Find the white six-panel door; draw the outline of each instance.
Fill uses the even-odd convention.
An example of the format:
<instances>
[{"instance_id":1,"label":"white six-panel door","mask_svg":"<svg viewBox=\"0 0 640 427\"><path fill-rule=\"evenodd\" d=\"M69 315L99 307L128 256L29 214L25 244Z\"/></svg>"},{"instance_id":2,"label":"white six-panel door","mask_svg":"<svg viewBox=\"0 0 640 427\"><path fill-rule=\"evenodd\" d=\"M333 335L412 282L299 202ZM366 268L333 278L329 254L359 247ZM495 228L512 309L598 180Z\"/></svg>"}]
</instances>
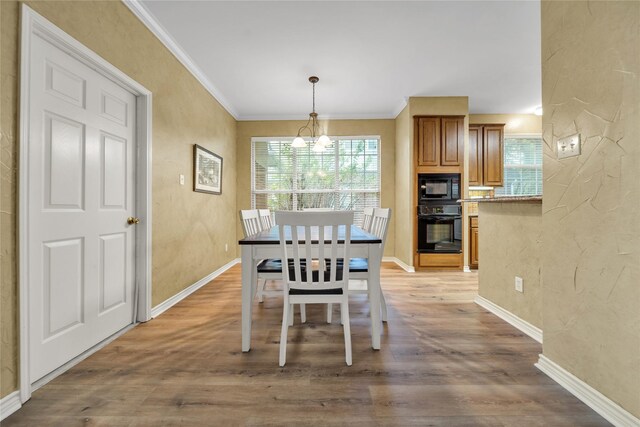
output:
<instances>
[{"instance_id":1,"label":"white six-panel door","mask_svg":"<svg viewBox=\"0 0 640 427\"><path fill-rule=\"evenodd\" d=\"M127 223L127 217L135 217L134 171L135 163L135 96L39 37L34 37L30 54L30 116L28 150L29 161L28 218L28 265L30 360L30 383L36 381L106 338L132 323L134 299L134 226Z\"/></svg>"}]
</instances>

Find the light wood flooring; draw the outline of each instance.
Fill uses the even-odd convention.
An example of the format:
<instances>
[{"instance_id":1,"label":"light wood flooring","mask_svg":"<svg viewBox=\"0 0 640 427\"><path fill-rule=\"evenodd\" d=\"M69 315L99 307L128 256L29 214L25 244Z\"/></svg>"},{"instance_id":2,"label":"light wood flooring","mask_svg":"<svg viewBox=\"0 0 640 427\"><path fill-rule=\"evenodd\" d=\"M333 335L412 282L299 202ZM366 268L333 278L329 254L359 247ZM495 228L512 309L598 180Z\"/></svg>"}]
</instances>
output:
<instances>
[{"instance_id":1,"label":"light wood flooring","mask_svg":"<svg viewBox=\"0 0 640 427\"><path fill-rule=\"evenodd\" d=\"M238 265L152 321L140 325L34 393L24 407L1 423L5 426L115 426L340 425L363 426L381 425L456 426L601 426L610 424L534 367L541 345L472 302L478 286L476 273L406 273L393 264L384 264L382 282L389 307L389 322L384 327L381 351L371 350L366 295L351 296L351 320L354 366L345 366L342 330L336 306L333 325L326 324L322 306L308 306L308 322L301 325L296 311L295 325L289 330L287 366L278 368L278 351L282 309L280 297L268 296L263 304L255 302L251 353L241 353L240 314L240 266Z\"/></svg>"}]
</instances>

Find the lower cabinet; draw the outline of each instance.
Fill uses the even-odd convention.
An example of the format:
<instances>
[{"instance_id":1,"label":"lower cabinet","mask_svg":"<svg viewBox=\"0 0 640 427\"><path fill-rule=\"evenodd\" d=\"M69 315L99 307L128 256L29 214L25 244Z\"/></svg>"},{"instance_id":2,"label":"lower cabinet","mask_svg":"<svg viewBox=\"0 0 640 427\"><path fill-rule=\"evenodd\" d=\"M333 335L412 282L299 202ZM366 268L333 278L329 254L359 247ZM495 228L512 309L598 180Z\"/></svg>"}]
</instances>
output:
<instances>
[{"instance_id":1,"label":"lower cabinet","mask_svg":"<svg viewBox=\"0 0 640 427\"><path fill-rule=\"evenodd\" d=\"M478 247L478 217L473 215L470 219L470 234L469 245L470 245L469 252L469 267L472 269L477 269L479 264L478 263L479 256Z\"/></svg>"}]
</instances>

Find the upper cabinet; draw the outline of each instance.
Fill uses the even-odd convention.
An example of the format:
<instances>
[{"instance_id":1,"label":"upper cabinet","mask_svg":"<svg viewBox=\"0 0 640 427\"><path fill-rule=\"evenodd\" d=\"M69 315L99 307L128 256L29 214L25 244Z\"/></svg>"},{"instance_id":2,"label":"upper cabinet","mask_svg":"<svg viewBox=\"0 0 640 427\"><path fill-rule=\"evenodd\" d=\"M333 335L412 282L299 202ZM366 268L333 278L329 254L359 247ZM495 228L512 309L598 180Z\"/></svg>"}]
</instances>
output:
<instances>
[{"instance_id":1,"label":"upper cabinet","mask_svg":"<svg viewBox=\"0 0 640 427\"><path fill-rule=\"evenodd\" d=\"M489 124L481 125L469 124L469 186L503 186L504 142L504 124Z\"/></svg>"},{"instance_id":2,"label":"upper cabinet","mask_svg":"<svg viewBox=\"0 0 640 427\"><path fill-rule=\"evenodd\" d=\"M441 117L416 117L416 134L418 150L417 157L417 162L418 166L443 166L462 167L463 163L464 129L464 116L445 116Z\"/></svg>"}]
</instances>

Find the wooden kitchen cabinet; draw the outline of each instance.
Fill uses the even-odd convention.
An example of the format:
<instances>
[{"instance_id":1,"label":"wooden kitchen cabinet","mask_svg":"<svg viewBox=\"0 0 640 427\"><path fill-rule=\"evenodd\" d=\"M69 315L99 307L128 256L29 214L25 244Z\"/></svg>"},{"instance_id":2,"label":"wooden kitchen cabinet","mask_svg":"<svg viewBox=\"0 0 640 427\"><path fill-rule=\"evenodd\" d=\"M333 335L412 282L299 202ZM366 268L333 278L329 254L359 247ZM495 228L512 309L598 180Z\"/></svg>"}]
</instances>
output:
<instances>
[{"instance_id":1,"label":"wooden kitchen cabinet","mask_svg":"<svg viewBox=\"0 0 640 427\"><path fill-rule=\"evenodd\" d=\"M419 118L417 122L418 148L418 166L439 166L440 148L440 118L436 117L426 117L424 118Z\"/></svg>"},{"instance_id":2,"label":"wooden kitchen cabinet","mask_svg":"<svg viewBox=\"0 0 640 427\"><path fill-rule=\"evenodd\" d=\"M504 124L489 124L481 125L471 124L469 127L469 186L492 186L494 187L503 185L504 145Z\"/></svg>"},{"instance_id":3,"label":"wooden kitchen cabinet","mask_svg":"<svg viewBox=\"0 0 640 427\"><path fill-rule=\"evenodd\" d=\"M477 269L479 264L478 237L478 217L470 217L470 235L469 244L470 248L469 253L469 267L472 269Z\"/></svg>"},{"instance_id":4,"label":"wooden kitchen cabinet","mask_svg":"<svg viewBox=\"0 0 640 427\"><path fill-rule=\"evenodd\" d=\"M464 131L464 116L443 116L441 117L416 117L416 132L418 151L417 162L418 166L429 166L433 167L446 166L461 167L463 163Z\"/></svg>"}]
</instances>

